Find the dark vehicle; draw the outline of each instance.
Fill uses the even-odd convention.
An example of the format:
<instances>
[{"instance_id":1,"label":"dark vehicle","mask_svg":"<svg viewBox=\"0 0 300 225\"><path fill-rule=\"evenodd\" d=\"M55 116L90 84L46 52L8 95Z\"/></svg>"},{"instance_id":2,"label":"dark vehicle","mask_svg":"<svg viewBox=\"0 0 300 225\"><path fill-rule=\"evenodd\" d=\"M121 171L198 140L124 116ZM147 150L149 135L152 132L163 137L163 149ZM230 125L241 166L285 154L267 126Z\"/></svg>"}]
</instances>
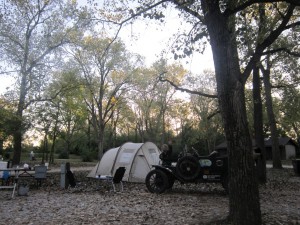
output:
<instances>
[{"instance_id":1,"label":"dark vehicle","mask_svg":"<svg viewBox=\"0 0 300 225\"><path fill-rule=\"evenodd\" d=\"M183 184L186 183L205 183L210 182L217 183L221 183L225 190L228 190L228 157L220 157L217 151L212 152L209 156L199 156L194 148L192 153L190 153L185 150L179 154L176 166L153 165L154 169L147 174L145 182L148 190L153 193L162 193L168 189L172 188L176 179Z\"/></svg>"}]
</instances>

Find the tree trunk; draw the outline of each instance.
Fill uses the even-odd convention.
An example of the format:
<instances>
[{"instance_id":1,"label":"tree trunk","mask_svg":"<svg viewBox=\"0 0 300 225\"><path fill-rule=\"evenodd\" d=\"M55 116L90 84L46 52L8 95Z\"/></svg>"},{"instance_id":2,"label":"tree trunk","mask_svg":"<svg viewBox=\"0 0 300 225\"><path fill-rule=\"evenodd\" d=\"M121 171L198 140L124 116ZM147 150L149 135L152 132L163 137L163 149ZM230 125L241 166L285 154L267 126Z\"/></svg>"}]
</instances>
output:
<instances>
[{"instance_id":1,"label":"tree trunk","mask_svg":"<svg viewBox=\"0 0 300 225\"><path fill-rule=\"evenodd\" d=\"M99 126L98 141L98 159L100 160L102 157L104 153L103 151L104 149L104 136L105 124L104 126L103 124Z\"/></svg>"},{"instance_id":2,"label":"tree trunk","mask_svg":"<svg viewBox=\"0 0 300 225\"><path fill-rule=\"evenodd\" d=\"M52 163L53 165L54 161L54 155L56 140L57 134L55 130L53 135L52 142L50 153L49 163Z\"/></svg>"},{"instance_id":3,"label":"tree trunk","mask_svg":"<svg viewBox=\"0 0 300 225\"><path fill-rule=\"evenodd\" d=\"M15 131L13 136L14 146L14 150L12 164L14 165L18 165L20 163L22 147L22 132L21 128L22 126L22 122L20 121L19 120L16 124L16 131Z\"/></svg>"},{"instance_id":4,"label":"tree trunk","mask_svg":"<svg viewBox=\"0 0 300 225\"><path fill-rule=\"evenodd\" d=\"M258 184L255 176L253 155L252 150L252 144L248 128L246 113L244 90L244 84L242 81L237 51L235 29L235 23L234 18L223 16L220 11L218 1L206 0L202 0L202 8L205 16L205 20L211 41L217 83L218 99L224 126L227 143L229 162L229 218L234 225L258 225L262 224L259 197Z\"/></svg>"},{"instance_id":5,"label":"tree trunk","mask_svg":"<svg viewBox=\"0 0 300 225\"><path fill-rule=\"evenodd\" d=\"M257 146L259 150L260 155L256 161L256 166L258 175L258 179L261 184L267 183L266 182L266 153L264 141L263 122L263 115L261 93L261 83L259 73L259 69L260 68L256 67L253 70L253 92L254 112L253 116L254 124L254 131L255 141Z\"/></svg>"},{"instance_id":6,"label":"tree trunk","mask_svg":"<svg viewBox=\"0 0 300 225\"><path fill-rule=\"evenodd\" d=\"M25 72L23 72L20 86L20 93L17 111L16 114L17 120L15 124L15 130L13 135L14 147L14 152L13 157L12 164L15 165L19 164L21 159L22 146L23 130L23 111L25 107L25 100L27 92L26 91L26 82L27 76ZM23 71L26 69L22 68L21 70Z\"/></svg>"},{"instance_id":7,"label":"tree trunk","mask_svg":"<svg viewBox=\"0 0 300 225\"><path fill-rule=\"evenodd\" d=\"M53 135L51 148L50 153L49 163L54 163L54 154L56 141L58 130L58 125L59 121L58 117L59 117L60 106L58 105L57 111L55 117L55 123L53 131Z\"/></svg>"},{"instance_id":8,"label":"tree trunk","mask_svg":"<svg viewBox=\"0 0 300 225\"><path fill-rule=\"evenodd\" d=\"M103 144L104 140L103 135L99 135L98 146L98 158L100 161L103 155L103 154L104 144L103 146L104 142Z\"/></svg>"},{"instance_id":9,"label":"tree trunk","mask_svg":"<svg viewBox=\"0 0 300 225\"><path fill-rule=\"evenodd\" d=\"M263 68L263 76L265 91L266 101L266 105L269 123L271 134L272 148L272 152L273 168L280 169L282 169L282 165L281 160L279 145L278 136L278 132L277 130L275 117L273 109L272 98L271 92L270 73L270 69L264 70Z\"/></svg>"}]
</instances>

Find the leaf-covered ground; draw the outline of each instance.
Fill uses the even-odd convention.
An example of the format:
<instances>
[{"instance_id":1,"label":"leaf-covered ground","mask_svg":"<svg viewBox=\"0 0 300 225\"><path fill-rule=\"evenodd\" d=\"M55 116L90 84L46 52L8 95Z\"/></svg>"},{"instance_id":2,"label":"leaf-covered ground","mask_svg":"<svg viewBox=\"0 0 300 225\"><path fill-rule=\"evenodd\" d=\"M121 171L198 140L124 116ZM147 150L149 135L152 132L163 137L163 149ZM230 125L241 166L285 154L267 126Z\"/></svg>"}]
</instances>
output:
<instances>
[{"instance_id":1,"label":"leaf-covered ground","mask_svg":"<svg viewBox=\"0 0 300 225\"><path fill-rule=\"evenodd\" d=\"M11 200L9 191L0 191L0 224L23 224L73 224L127 224L134 225L139 224L143 225L162 224L226 224L225 220L228 214L228 197L219 184L196 184L183 185L176 183L171 191L160 195L148 193L144 184L125 183L123 192L112 193L107 183L84 178L89 171L74 173L80 184L76 189L60 190L60 173L52 174L39 190L31 183L29 192L27 196L17 196ZM264 223L272 225L289 224L300 224L300 179L290 169L278 170L268 169L268 181L266 185L260 187L261 209Z\"/></svg>"}]
</instances>

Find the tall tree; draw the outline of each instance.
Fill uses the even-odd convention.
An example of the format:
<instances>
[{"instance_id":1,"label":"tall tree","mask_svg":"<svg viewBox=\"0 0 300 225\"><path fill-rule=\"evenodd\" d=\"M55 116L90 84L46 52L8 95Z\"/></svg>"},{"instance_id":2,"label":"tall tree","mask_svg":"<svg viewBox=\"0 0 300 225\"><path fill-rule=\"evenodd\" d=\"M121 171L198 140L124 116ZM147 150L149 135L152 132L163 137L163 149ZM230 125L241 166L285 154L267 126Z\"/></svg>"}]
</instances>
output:
<instances>
[{"instance_id":1,"label":"tall tree","mask_svg":"<svg viewBox=\"0 0 300 225\"><path fill-rule=\"evenodd\" d=\"M77 144L79 140L75 140L75 134L86 128L87 118L88 118L86 106L82 97L83 90L78 68L74 67L74 60L69 63L66 63L62 69L54 74L51 81L46 90L45 95L52 101L46 102L44 109L48 113L40 112L47 115L47 119L51 121L51 126L49 126L49 134L52 138L51 155L54 151L56 138L59 138L64 141L64 155L69 156L72 147L74 147L74 142ZM40 118L43 119L42 115Z\"/></svg>"},{"instance_id":2,"label":"tall tree","mask_svg":"<svg viewBox=\"0 0 300 225\"><path fill-rule=\"evenodd\" d=\"M208 154L214 150L216 145L216 142L219 141L220 135L223 131L220 119L218 104L216 96L216 86L215 75L212 71L206 70L202 75L194 76L187 80L189 89L196 91L200 93L205 93L210 94L215 97L208 98L197 94L191 95L191 107L194 116L193 120L197 122L197 127L198 131L196 132L198 136L198 141L201 145L198 144L200 150L201 147L203 153Z\"/></svg>"},{"instance_id":3,"label":"tall tree","mask_svg":"<svg viewBox=\"0 0 300 225\"><path fill-rule=\"evenodd\" d=\"M279 142L278 138L279 138L276 121L273 109L272 96L271 92L272 86L270 80L270 75L271 71L270 66L269 57L267 57L267 67L266 69L262 68L263 74L263 78L265 90L266 101L266 105L268 117L269 125L271 133L272 147L272 154L273 168L281 169L282 168L281 157L279 146Z\"/></svg>"},{"instance_id":4,"label":"tall tree","mask_svg":"<svg viewBox=\"0 0 300 225\"><path fill-rule=\"evenodd\" d=\"M164 60L160 60L152 65L150 68L141 68L136 75L134 81L134 88L131 90L130 94L135 110L137 129L144 142L145 141L150 140L159 144L166 143L168 140L167 129L171 129L169 124L172 117L170 114L172 111L172 106L176 98L176 91L170 84L159 82L159 75L162 74L170 79L180 83L187 71L182 66L175 64L168 65Z\"/></svg>"},{"instance_id":5,"label":"tall tree","mask_svg":"<svg viewBox=\"0 0 300 225\"><path fill-rule=\"evenodd\" d=\"M53 62L56 57L54 56L58 51L61 46L68 42L73 33L78 29L79 25L78 20L74 19L77 15L75 12L76 1L65 1L51 0L43 1L37 0L31 1L27 0L23 1L5 1L3 0L0 5L0 41L1 43L0 48L1 58L8 68L5 72L15 71L17 78L19 90L18 96L18 105L15 114L19 119L16 125L14 135L14 149L13 164L18 164L20 161L22 145L22 137L24 132L23 119L23 111L34 101L40 97L40 93L45 85L47 72L54 66Z\"/></svg>"},{"instance_id":6,"label":"tall tree","mask_svg":"<svg viewBox=\"0 0 300 225\"><path fill-rule=\"evenodd\" d=\"M261 154L257 160L257 167L258 179L260 183L265 183L266 181L266 153L264 141L263 122L263 115L261 89L261 85L259 69L260 68L256 67L253 70L253 102L254 108L253 112L254 130L254 136L256 144L260 151L259 153Z\"/></svg>"},{"instance_id":7,"label":"tall tree","mask_svg":"<svg viewBox=\"0 0 300 225\"><path fill-rule=\"evenodd\" d=\"M292 87L288 86L284 88L284 89L282 97L282 103L280 107L280 111L283 116L281 119L281 124L285 129L283 130L289 131L288 135L292 137L297 141L300 137L300 129L299 131L300 123L300 113L298 109L299 109L300 105L300 94L299 87Z\"/></svg>"},{"instance_id":8,"label":"tall tree","mask_svg":"<svg viewBox=\"0 0 300 225\"><path fill-rule=\"evenodd\" d=\"M94 36L86 36L72 48L70 52L77 64L81 72L84 86L84 97L87 108L90 114L90 121L95 133L98 144L98 154L100 159L103 155L104 137L104 132L107 125L111 120L117 105L122 103L123 96L131 80L132 71L134 70L135 59L126 49L123 43L119 41L112 43L111 39L98 37L95 33Z\"/></svg>"}]
</instances>

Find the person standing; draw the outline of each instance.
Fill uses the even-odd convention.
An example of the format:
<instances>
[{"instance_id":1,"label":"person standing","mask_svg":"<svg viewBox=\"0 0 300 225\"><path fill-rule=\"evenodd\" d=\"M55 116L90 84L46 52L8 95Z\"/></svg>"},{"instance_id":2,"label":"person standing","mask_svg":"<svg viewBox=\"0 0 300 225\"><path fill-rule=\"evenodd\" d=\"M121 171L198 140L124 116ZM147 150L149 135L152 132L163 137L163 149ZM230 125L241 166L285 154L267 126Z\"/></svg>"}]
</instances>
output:
<instances>
[{"instance_id":1,"label":"person standing","mask_svg":"<svg viewBox=\"0 0 300 225\"><path fill-rule=\"evenodd\" d=\"M30 154L30 160L33 161L35 160L35 156L33 151L31 151Z\"/></svg>"},{"instance_id":2,"label":"person standing","mask_svg":"<svg viewBox=\"0 0 300 225\"><path fill-rule=\"evenodd\" d=\"M165 166L171 166L172 160L171 161L172 153L172 145L171 147L167 144L163 144L161 148L162 153L159 155L161 156L159 156L162 161L162 165Z\"/></svg>"}]
</instances>

